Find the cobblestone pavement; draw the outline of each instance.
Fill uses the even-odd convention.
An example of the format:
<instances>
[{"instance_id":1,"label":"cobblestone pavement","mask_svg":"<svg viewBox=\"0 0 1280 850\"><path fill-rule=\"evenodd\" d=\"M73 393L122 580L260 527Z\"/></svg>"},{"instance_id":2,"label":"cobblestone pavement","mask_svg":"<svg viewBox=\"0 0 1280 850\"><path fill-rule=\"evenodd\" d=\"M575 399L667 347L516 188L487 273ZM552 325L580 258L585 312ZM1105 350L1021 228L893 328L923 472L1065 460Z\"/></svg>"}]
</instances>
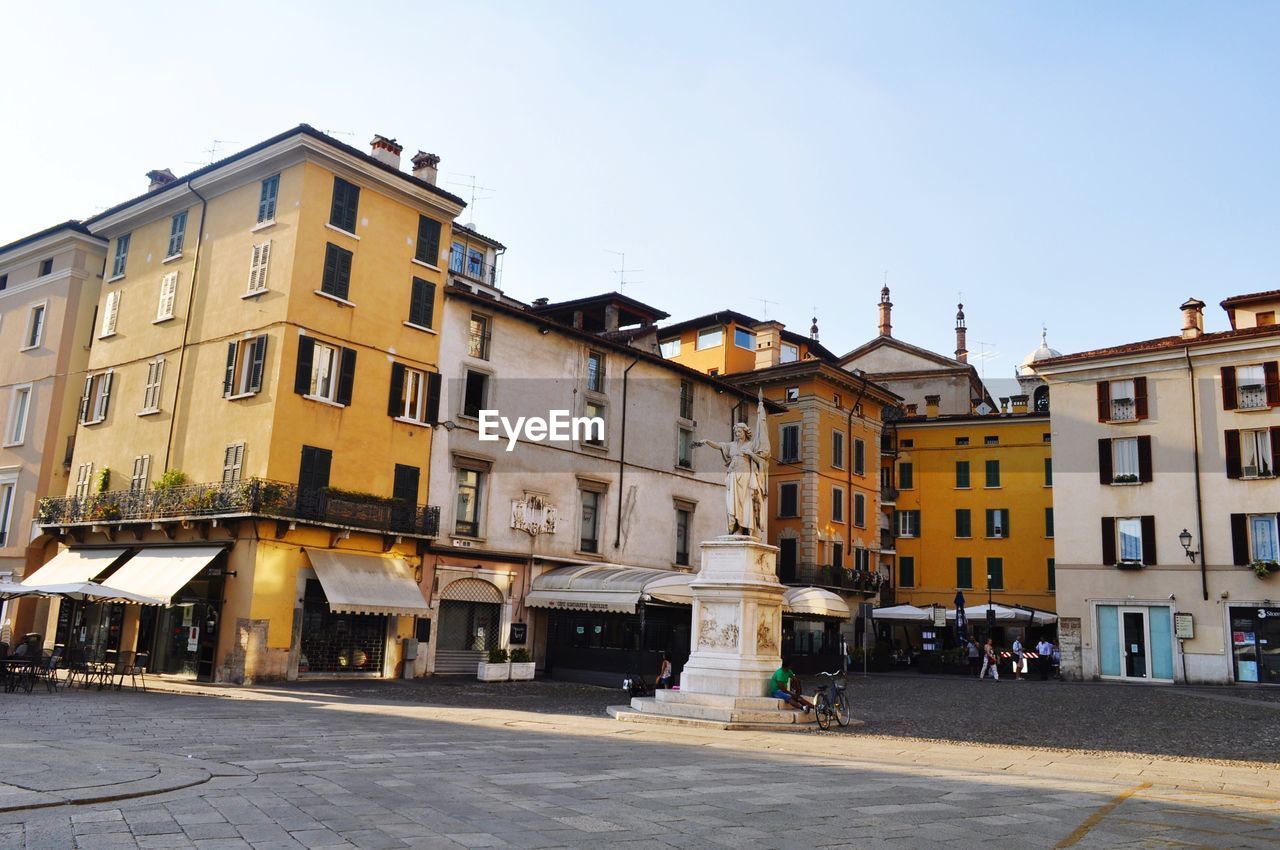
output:
<instances>
[{"instance_id":1,"label":"cobblestone pavement","mask_svg":"<svg viewBox=\"0 0 1280 850\"><path fill-rule=\"evenodd\" d=\"M1274 847L1280 844L1280 767L918 740L874 734L736 733L623 724L579 710L590 691L538 682L516 709L508 686L477 691L468 685L369 684L228 690L228 698L167 693L74 692L0 696L6 720L0 776L0 848L279 848L351 846L375 848L544 847L1113 847L1194 846ZM873 692L901 694L896 708L914 716L917 682L882 676L863 687L867 709ZM956 682L944 709L972 714L1009 696L981 696L978 683ZM1105 687L1048 685L1040 707L1088 693L1085 703L1112 699ZM1246 707L1240 703L1187 695L1179 705L1185 716ZM990 694L1037 684L984 685ZM418 701L386 698L401 693L419 696Z\"/></svg>"}]
</instances>

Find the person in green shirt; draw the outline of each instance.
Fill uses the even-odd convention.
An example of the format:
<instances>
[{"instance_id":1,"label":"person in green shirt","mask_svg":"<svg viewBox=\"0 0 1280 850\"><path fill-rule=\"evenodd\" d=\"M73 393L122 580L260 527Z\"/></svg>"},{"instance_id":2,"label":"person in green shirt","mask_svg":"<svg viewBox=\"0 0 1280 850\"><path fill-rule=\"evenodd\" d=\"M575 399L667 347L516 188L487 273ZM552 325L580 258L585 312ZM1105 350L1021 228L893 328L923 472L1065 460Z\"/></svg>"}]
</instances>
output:
<instances>
[{"instance_id":1,"label":"person in green shirt","mask_svg":"<svg viewBox=\"0 0 1280 850\"><path fill-rule=\"evenodd\" d=\"M787 701L793 708L809 713L811 707L801 699L798 680L790 667L788 659L783 658L779 669L772 676L769 685L769 690L772 696L778 699Z\"/></svg>"}]
</instances>

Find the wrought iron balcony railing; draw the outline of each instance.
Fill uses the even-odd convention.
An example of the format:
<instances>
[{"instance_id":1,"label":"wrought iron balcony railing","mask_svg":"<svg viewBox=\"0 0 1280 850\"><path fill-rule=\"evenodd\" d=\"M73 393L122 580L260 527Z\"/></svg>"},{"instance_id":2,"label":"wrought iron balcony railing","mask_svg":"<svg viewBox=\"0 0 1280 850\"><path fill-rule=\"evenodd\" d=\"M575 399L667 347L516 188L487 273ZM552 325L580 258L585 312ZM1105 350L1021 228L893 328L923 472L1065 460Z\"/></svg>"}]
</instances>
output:
<instances>
[{"instance_id":1,"label":"wrought iron balcony railing","mask_svg":"<svg viewBox=\"0 0 1280 850\"><path fill-rule=\"evenodd\" d=\"M496 286L496 267L475 254L466 254L456 250L451 250L449 268L452 273L492 286Z\"/></svg>"},{"instance_id":2,"label":"wrought iron balcony railing","mask_svg":"<svg viewBox=\"0 0 1280 850\"><path fill-rule=\"evenodd\" d=\"M882 575L875 571L829 566L803 565L779 565L779 582L788 585L809 585L858 591L868 594L874 594L880 590L882 583Z\"/></svg>"},{"instance_id":3,"label":"wrought iron balcony railing","mask_svg":"<svg viewBox=\"0 0 1280 850\"><path fill-rule=\"evenodd\" d=\"M52 526L244 515L308 521L395 534L428 537L438 536L439 508L327 488L300 488L295 484L252 478L231 482L222 482L132 491L112 491L84 496L45 498L40 501L37 522L42 526Z\"/></svg>"}]
</instances>

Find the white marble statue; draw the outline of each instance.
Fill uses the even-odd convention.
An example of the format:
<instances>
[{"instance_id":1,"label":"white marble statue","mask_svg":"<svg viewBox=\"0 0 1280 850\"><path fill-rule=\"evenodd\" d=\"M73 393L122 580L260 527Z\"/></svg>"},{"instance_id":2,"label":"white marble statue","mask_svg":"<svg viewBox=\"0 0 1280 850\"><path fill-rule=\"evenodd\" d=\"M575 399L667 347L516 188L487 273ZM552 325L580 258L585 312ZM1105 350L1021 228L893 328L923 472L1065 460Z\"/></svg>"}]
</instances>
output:
<instances>
[{"instance_id":1,"label":"white marble statue","mask_svg":"<svg viewBox=\"0 0 1280 850\"><path fill-rule=\"evenodd\" d=\"M770 447L762 395L760 391L757 402L756 421L754 430L741 422L733 427L733 442L718 442L707 440L698 440L693 443L694 447L705 445L718 449L726 466L726 503L729 534L763 537L764 531L765 506L768 492L768 470Z\"/></svg>"}]
</instances>

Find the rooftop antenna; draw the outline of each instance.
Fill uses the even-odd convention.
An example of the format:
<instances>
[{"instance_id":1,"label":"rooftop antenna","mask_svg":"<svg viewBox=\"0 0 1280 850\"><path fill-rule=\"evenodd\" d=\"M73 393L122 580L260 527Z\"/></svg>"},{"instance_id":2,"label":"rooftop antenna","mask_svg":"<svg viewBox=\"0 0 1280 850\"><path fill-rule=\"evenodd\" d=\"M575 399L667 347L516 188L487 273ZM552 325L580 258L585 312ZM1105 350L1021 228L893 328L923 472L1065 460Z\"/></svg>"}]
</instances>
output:
<instances>
[{"instance_id":1,"label":"rooftop antenna","mask_svg":"<svg viewBox=\"0 0 1280 850\"><path fill-rule=\"evenodd\" d=\"M755 298L751 299L760 302L763 306L763 318L768 319L769 305L777 306L780 302L770 300L763 298Z\"/></svg>"},{"instance_id":2,"label":"rooftop antenna","mask_svg":"<svg viewBox=\"0 0 1280 850\"><path fill-rule=\"evenodd\" d=\"M203 166L208 165L216 161L218 148L222 145L231 145L237 143L227 140L213 139L209 148L203 151L207 157L203 162L188 161L184 164L189 164Z\"/></svg>"},{"instance_id":3,"label":"rooftop antenna","mask_svg":"<svg viewBox=\"0 0 1280 850\"><path fill-rule=\"evenodd\" d=\"M353 136L355 135L353 131L348 131L329 129L325 129L320 131L326 135L333 136L341 135L344 136Z\"/></svg>"},{"instance_id":4,"label":"rooftop antenna","mask_svg":"<svg viewBox=\"0 0 1280 850\"><path fill-rule=\"evenodd\" d=\"M450 172L454 177L466 178L465 182L461 180L450 181L448 185L457 186L469 189L470 199L468 206L470 224L474 224L476 204L480 200L486 200L492 198L492 194L478 194L497 192L493 188L477 185L477 176Z\"/></svg>"},{"instance_id":5,"label":"rooftop antenna","mask_svg":"<svg viewBox=\"0 0 1280 850\"><path fill-rule=\"evenodd\" d=\"M981 378L985 384L985 365L988 359L995 359L999 357L999 353L994 351L988 354L987 348L996 349L996 343L992 343L974 340L980 349L978 356L979 361L982 365L981 373Z\"/></svg>"},{"instance_id":6,"label":"rooftop antenna","mask_svg":"<svg viewBox=\"0 0 1280 850\"><path fill-rule=\"evenodd\" d=\"M620 267L611 271L619 276L619 288L624 291L627 284L634 285L643 282L636 280L628 280L626 276L628 271L634 273L643 272L643 269L632 269L628 270L625 265L625 252L615 251L608 249L603 249L606 253L610 253L620 257Z\"/></svg>"}]
</instances>

